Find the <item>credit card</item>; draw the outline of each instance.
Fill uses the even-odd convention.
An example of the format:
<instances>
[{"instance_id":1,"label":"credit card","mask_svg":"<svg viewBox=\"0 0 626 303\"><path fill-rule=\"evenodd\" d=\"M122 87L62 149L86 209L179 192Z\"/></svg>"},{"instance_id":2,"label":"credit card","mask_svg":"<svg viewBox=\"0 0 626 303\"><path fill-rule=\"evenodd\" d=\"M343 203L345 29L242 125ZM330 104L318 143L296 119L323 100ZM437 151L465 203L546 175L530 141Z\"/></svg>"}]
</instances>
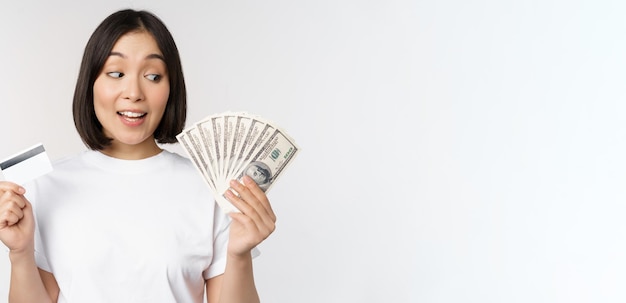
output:
<instances>
[{"instance_id":1,"label":"credit card","mask_svg":"<svg viewBox=\"0 0 626 303\"><path fill-rule=\"evenodd\" d=\"M4 177L4 180L23 185L31 181L52 171L53 170L52 165L46 152L43 144L39 143L0 162L0 169Z\"/></svg>"}]
</instances>

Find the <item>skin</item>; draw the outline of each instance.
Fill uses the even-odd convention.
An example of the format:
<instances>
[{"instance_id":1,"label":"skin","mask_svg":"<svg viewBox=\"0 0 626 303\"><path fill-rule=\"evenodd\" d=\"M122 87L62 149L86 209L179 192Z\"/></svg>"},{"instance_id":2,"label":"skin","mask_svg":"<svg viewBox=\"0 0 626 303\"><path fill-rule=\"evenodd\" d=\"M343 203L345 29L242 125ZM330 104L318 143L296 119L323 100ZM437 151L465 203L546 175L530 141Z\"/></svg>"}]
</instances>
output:
<instances>
[{"instance_id":1,"label":"skin","mask_svg":"<svg viewBox=\"0 0 626 303\"><path fill-rule=\"evenodd\" d=\"M169 81L163 56L152 36L145 32L134 32L123 36L117 41L93 86L94 94L94 108L98 121L102 124L104 134L113 140L111 145L105 148L102 152L112 157L130 160L147 158L162 152L154 140L153 134L163 116L169 95ZM133 113L137 115L142 114L142 118L133 118L122 116L124 112Z\"/></svg>"},{"instance_id":2,"label":"skin","mask_svg":"<svg viewBox=\"0 0 626 303\"><path fill-rule=\"evenodd\" d=\"M166 66L154 38L146 32L131 32L121 37L115 44L109 57L94 84L94 106L97 118L103 126L104 133L114 141L101 152L112 157L130 160L151 157L162 151L156 143L153 134L163 115L170 90ZM259 302L253 276L251 250L263 241L274 231L276 217L265 194L252 179L246 176L241 183L234 180L230 183L232 189L239 193L239 198L228 189L224 195L242 212L229 214L232 219L225 273L206 281L207 302L212 303L226 303ZM53 275L37 268L34 257L34 221L31 203L24 197L25 189L11 182L0 182L0 239L10 250L9 254L12 266L9 302L56 302L59 294L59 287ZM126 112L138 117L129 117L119 114Z\"/></svg>"}]
</instances>

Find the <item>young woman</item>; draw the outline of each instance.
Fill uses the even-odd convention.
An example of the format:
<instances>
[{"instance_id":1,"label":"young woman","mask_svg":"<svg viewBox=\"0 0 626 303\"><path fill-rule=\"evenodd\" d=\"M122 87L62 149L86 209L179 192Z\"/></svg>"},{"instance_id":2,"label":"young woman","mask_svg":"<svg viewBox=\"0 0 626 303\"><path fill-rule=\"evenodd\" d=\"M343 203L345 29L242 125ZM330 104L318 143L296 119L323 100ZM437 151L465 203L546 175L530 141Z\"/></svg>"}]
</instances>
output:
<instances>
[{"instance_id":1,"label":"young woman","mask_svg":"<svg viewBox=\"0 0 626 303\"><path fill-rule=\"evenodd\" d=\"M86 46L73 101L74 121L79 134L89 149L73 157L57 161L53 172L24 187L8 182L0 182L0 239L8 248L12 268L9 302L203 302L205 294L209 303L259 302L253 278L252 259L254 248L273 232L276 219L266 195L248 176L242 182L232 181L231 187L240 197L227 190L226 197L242 212L225 215L216 205L208 189L188 159L158 148L157 143L174 143L176 134L182 131L186 115L186 92L178 51L169 31L157 17L146 11L123 10L110 15L98 26Z\"/></svg>"}]
</instances>

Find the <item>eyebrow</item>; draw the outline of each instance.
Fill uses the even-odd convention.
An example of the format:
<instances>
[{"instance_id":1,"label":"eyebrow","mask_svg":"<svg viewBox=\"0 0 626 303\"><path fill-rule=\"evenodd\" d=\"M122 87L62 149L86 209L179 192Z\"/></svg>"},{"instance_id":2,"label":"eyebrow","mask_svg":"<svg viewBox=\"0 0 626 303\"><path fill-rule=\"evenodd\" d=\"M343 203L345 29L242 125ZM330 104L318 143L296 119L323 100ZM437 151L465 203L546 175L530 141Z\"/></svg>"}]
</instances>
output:
<instances>
[{"instance_id":1,"label":"eyebrow","mask_svg":"<svg viewBox=\"0 0 626 303\"><path fill-rule=\"evenodd\" d=\"M163 56L159 54L153 53L154 54L150 54L144 59L159 59L165 62L165 60ZM126 58L128 58L125 55L119 52L112 52L108 55L111 56L118 56L125 59Z\"/></svg>"}]
</instances>

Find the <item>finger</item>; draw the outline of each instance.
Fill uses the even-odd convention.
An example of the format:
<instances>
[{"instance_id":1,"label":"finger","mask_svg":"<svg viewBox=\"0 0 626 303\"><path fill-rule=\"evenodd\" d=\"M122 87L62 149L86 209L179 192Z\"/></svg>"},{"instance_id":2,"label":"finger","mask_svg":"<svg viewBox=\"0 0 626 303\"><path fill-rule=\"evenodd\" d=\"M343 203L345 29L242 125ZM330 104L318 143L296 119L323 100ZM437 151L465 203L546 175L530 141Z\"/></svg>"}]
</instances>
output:
<instances>
[{"instance_id":1,"label":"finger","mask_svg":"<svg viewBox=\"0 0 626 303\"><path fill-rule=\"evenodd\" d=\"M244 184L250 191L258 200L261 204L265 211L274 223L276 220L276 216L270 203L265 192L261 189L253 179L246 175L244 175L243 180Z\"/></svg>"},{"instance_id":2,"label":"finger","mask_svg":"<svg viewBox=\"0 0 626 303\"><path fill-rule=\"evenodd\" d=\"M274 220L272 216L268 210L260 200L258 196L251 192L249 188L245 185L241 183L236 180L231 180L231 188L235 190L239 194L239 198L241 199L254 209L255 214L249 212L243 212L252 216L255 220L257 216L265 225L269 225L273 224ZM260 195L262 200L263 199L267 200L265 194L261 191ZM260 190L254 181L250 180L256 188Z\"/></svg>"},{"instance_id":3,"label":"finger","mask_svg":"<svg viewBox=\"0 0 626 303\"><path fill-rule=\"evenodd\" d=\"M2 197L0 205L0 212L4 215L11 213L17 214L20 219L23 217L23 209L26 205L24 200L19 198L19 196L10 196L7 191ZM8 198L5 196L9 196Z\"/></svg>"},{"instance_id":4,"label":"finger","mask_svg":"<svg viewBox=\"0 0 626 303\"><path fill-rule=\"evenodd\" d=\"M240 213L233 213L234 217L239 218L239 221L246 226L246 229L254 233L262 239L267 238L275 229L275 223L266 216L260 215L258 211L249 203L228 190L224 195L242 212Z\"/></svg>"},{"instance_id":5,"label":"finger","mask_svg":"<svg viewBox=\"0 0 626 303\"><path fill-rule=\"evenodd\" d=\"M20 195L18 195L10 191L6 191L0 198L0 204L3 205L15 205L20 208L20 209L25 207L26 205L26 201L24 197Z\"/></svg>"},{"instance_id":6,"label":"finger","mask_svg":"<svg viewBox=\"0 0 626 303\"><path fill-rule=\"evenodd\" d=\"M24 188L15 183L6 181L0 181L0 191L4 192L9 191L13 192L16 194L22 195L26 192Z\"/></svg>"},{"instance_id":7,"label":"finger","mask_svg":"<svg viewBox=\"0 0 626 303\"><path fill-rule=\"evenodd\" d=\"M11 191L5 191L0 197L0 205L4 205L8 206L15 205L20 208L20 209L25 207L26 203L25 199L22 195L17 195Z\"/></svg>"},{"instance_id":8,"label":"finger","mask_svg":"<svg viewBox=\"0 0 626 303\"><path fill-rule=\"evenodd\" d=\"M238 192L241 191L242 196L245 201L250 203L258 212L265 215L270 218L271 221L275 221L275 217L272 210L266 195L262 189L248 176L245 176L242 178L243 184L239 182L234 181L232 184Z\"/></svg>"},{"instance_id":9,"label":"finger","mask_svg":"<svg viewBox=\"0 0 626 303\"><path fill-rule=\"evenodd\" d=\"M21 209L17 211L9 211L11 210L4 211L0 217L0 222L4 222L3 226L11 226L19 222L21 218L23 218L24 215Z\"/></svg>"},{"instance_id":10,"label":"finger","mask_svg":"<svg viewBox=\"0 0 626 303\"><path fill-rule=\"evenodd\" d=\"M224 191L224 197L233 204L236 208L240 210L241 213L251 217L257 215L255 210L250 203L244 200L243 196L233 188Z\"/></svg>"}]
</instances>

